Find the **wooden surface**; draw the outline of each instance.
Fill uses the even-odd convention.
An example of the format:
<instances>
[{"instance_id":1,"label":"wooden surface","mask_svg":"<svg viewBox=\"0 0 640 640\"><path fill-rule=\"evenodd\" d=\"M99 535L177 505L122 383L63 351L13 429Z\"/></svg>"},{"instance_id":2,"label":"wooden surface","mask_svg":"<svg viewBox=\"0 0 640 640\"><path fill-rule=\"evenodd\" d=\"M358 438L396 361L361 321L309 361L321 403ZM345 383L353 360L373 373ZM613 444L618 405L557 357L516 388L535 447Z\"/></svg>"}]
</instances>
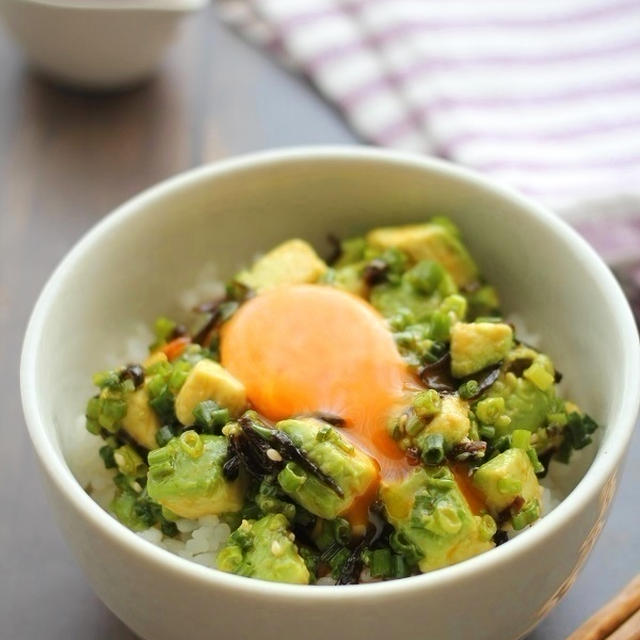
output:
<instances>
[{"instance_id":1,"label":"wooden surface","mask_svg":"<svg viewBox=\"0 0 640 640\"><path fill-rule=\"evenodd\" d=\"M2 433L0 456L0 636L3 640L131 638L135 637L97 600L66 548L45 501L19 403L18 362L21 340L30 309L52 268L83 233L110 210L140 190L172 174L201 163L252 150L300 144L357 142L342 121L313 91L220 26L213 10L209 9L186 22L158 77L139 89L117 95L90 96L59 89L28 72L22 58L4 30L0 30L0 373L0 426ZM640 437L636 435L611 517L582 575L566 597L531 636L529 640L557 640L565 637L633 576L640 566L640 518L637 495L640 478Z\"/></svg>"}]
</instances>

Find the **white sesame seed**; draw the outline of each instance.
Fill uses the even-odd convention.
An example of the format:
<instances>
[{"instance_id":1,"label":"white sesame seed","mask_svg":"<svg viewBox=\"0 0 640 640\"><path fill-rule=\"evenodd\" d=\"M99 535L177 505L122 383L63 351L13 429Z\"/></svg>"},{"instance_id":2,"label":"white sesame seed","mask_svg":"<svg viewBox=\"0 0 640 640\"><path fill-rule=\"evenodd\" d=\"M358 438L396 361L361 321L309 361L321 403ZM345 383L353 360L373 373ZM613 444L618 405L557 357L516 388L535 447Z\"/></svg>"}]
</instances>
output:
<instances>
[{"instance_id":1,"label":"white sesame seed","mask_svg":"<svg viewBox=\"0 0 640 640\"><path fill-rule=\"evenodd\" d=\"M272 448L269 448L266 452L267 457L271 460L275 462L279 462L282 461L282 457L278 451Z\"/></svg>"},{"instance_id":2,"label":"white sesame seed","mask_svg":"<svg viewBox=\"0 0 640 640\"><path fill-rule=\"evenodd\" d=\"M271 547L271 551L273 555L277 557L283 554L283 549L280 543L276 540L275 539L272 543Z\"/></svg>"},{"instance_id":3,"label":"white sesame seed","mask_svg":"<svg viewBox=\"0 0 640 640\"><path fill-rule=\"evenodd\" d=\"M114 460L118 466L123 466L125 462L124 456L120 453L115 452L117 453L114 453Z\"/></svg>"}]
</instances>

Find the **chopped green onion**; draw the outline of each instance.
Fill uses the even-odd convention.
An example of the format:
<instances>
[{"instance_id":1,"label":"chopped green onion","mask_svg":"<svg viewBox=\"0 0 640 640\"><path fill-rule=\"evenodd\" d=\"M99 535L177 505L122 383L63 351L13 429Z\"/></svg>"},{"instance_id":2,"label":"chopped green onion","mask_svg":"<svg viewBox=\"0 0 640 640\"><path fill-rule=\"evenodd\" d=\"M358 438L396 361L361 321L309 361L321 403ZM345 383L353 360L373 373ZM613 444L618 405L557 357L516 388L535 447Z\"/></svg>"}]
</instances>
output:
<instances>
[{"instance_id":1,"label":"chopped green onion","mask_svg":"<svg viewBox=\"0 0 640 640\"><path fill-rule=\"evenodd\" d=\"M486 425L494 425L498 419L505 411L505 402L503 397L492 397L490 398L486 398L478 402L475 406L475 413L479 420Z\"/></svg>"},{"instance_id":2,"label":"chopped green onion","mask_svg":"<svg viewBox=\"0 0 640 640\"><path fill-rule=\"evenodd\" d=\"M440 412L442 402L439 393L434 389L430 389L417 393L414 397L412 403L415 412L419 417L428 418L435 416Z\"/></svg>"},{"instance_id":3,"label":"chopped green onion","mask_svg":"<svg viewBox=\"0 0 640 640\"><path fill-rule=\"evenodd\" d=\"M405 273L404 278L417 292L428 295L435 291L444 276L444 268L437 262L430 260L422 260L415 265Z\"/></svg>"},{"instance_id":4,"label":"chopped green onion","mask_svg":"<svg viewBox=\"0 0 640 640\"><path fill-rule=\"evenodd\" d=\"M480 437L486 439L492 439L495 435L495 427L488 425L479 425L478 432Z\"/></svg>"},{"instance_id":5,"label":"chopped green onion","mask_svg":"<svg viewBox=\"0 0 640 640\"><path fill-rule=\"evenodd\" d=\"M565 426L567 424L568 418L566 413L558 412L556 413L552 413L547 416L547 421L549 425L553 425L561 427Z\"/></svg>"},{"instance_id":6,"label":"chopped green onion","mask_svg":"<svg viewBox=\"0 0 640 640\"><path fill-rule=\"evenodd\" d=\"M183 360L179 360L173 363L173 370L168 381L168 387L172 394L177 394L183 385L192 367L191 363Z\"/></svg>"},{"instance_id":7,"label":"chopped green onion","mask_svg":"<svg viewBox=\"0 0 640 640\"><path fill-rule=\"evenodd\" d=\"M146 475L147 466L146 465L139 454L128 444L116 449L113 453L113 459L121 473L127 476L134 477L142 477Z\"/></svg>"},{"instance_id":8,"label":"chopped green onion","mask_svg":"<svg viewBox=\"0 0 640 640\"><path fill-rule=\"evenodd\" d=\"M193 413L196 425L202 428L204 433L218 433L221 428L229 421L230 415L228 409L222 409L214 400L206 400L201 402L194 408Z\"/></svg>"},{"instance_id":9,"label":"chopped green onion","mask_svg":"<svg viewBox=\"0 0 640 640\"><path fill-rule=\"evenodd\" d=\"M300 489L306 481L307 477L305 473L294 463L289 462L280 472L278 475L278 482L286 493L293 493Z\"/></svg>"},{"instance_id":10,"label":"chopped green onion","mask_svg":"<svg viewBox=\"0 0 640 640\"><path fill-rule=\"evenodd\" d=\"M337 552L333 554L329 560L329 564L331 568L332 577L336 579L339 577L342 570L344 564L349 557L351 553L349 549L345 547L341 547Z\"/></svg>"},{"instance_id":11,"label":"chopped green onion","mask_svg":"<svg viewBox=\"0 0 640 640\"><path fill-rule=\"evenodd\" d=\"M149 404L154 410L162 422L171 423L175 421L175 412L174 397L169 390L167 385L165 384L160 392L154 396L150 393L150 397Z\"/></svg>"},{"instance_id":12,"label":"chopped green onion","mask_svg":"<svg viewBox=\"0 0 640 640\"><path fill-rule=\"evenodd\" d=\"M544 466L543 466L539 459L536 451L533 447L529 447L526 452L530 460L534 470L535 474L543 474L546 470Z\"/></svg>"},{"instance_id":13,"label":"chopped green onion","mask_svg":"<svg viewBox=\"0 0 640 640\"><path fill-rule=\"evenodd\" d=\"M421 550L404 536L403 534L397 531L394 531L389 538L389 542L392 549L398 554L404 557L410 567L416 564L423 556Z\"/></svg>"},{"instance_id":14,"label":"chopped green onion","mask_svg":"<svg viewBox=\"0 0 640 640\"><path fill-rule=\"evenodd\" d=\"M98 424L103 428L113 433L119 429L119 421L124 418L127 412L127 404L125 400L115 397L100 397L100 414L98 418Z\"/></svg>"},{"instance_id":15,"label":"chopped green onion","mask_svg":"<svg viewBox=\"0 0 640 640\"><path fill-rule=\"evenodd\" d=\"M461 320L465 317L467 310L467 302L465 298L457 293L446 297L441 304L439 308L439 311L448 315L449 317L452 313L456 320Z\"/></svg>"},{"instance_id":16,"label":"chopped green onion","mask_svg":"<svg viewBox=\"0 0 640 640\"><path fill-rule=\"evenodd\" d=\"M105 468L109 469L111 468L115 468L117 465L114 458L114 448L108 444L103 446L99 450L99 454L102 459L104 463Z\"/></svg>"},{"instance_id":17,"label":"chopped green onion","mask_svg":"<svg viewBox=\"0 0 640 640\"><path fill-rule=\"evenodd\" d=\"M409 572L405 558L401 555L393 554L391 557L391 566L390 577L395 578L402 578L407 576Z\"/></svg>"},{"instance_id":18,"label":"chopped green onion","mask_svg":"<svg viewBox=\"0 0 640 640\"><path fill-rule=\"evenodd\" d=\"M180 444L184 452L192 458L198 458L203 454L204 444L199 434L192 430L183 432L180 436Z\"/></svg>"},{"instance_id":19,"label":"chopped green onion","mask_svg":"<svg viewBox=\"0 0 640 640\"><path fill-rule=\"evenodd\" d=\"M370 562L369 569L372 576L378 578L386 578L392 576L392 555L390 549L386 548L374 549L370 554Z\"/></svg>"},{"instance_id":20,"label":"chopped green onion","mask_svg":"<svg viewBox=\"0 0 640 640\"><path fill-rule=\"evenodd\" d=\"M408 417L405 426L405 432L410 436L415 436L423 430L425 426L424 422L416 415L412 412Z\"/></svg>"},{"instance_id":21,"label":"chopped green onion","mask_svg":"<svg viewBox=\"0 0 640 640\"><path fill-rule=\"evenodd\" d=\"M512 438L511 442L513 448L517 448L526 451L530 446L531 432L525 429L517 429L512 432L511 436Z\"/></svg>"},{"instance_id":22,"label":"chopped green onion","mask_svg":"<svg viewBox=\"0 0 640 640\"><path fill-rule=\"evenodd\" d=\"M500 452L503 452L510 448L511 448L511 437L509 434L502 436L495 441L494 446L495 449Z\"/></svg>"},{"instance_id":23,"label":"chopped green onion","mask_svg":"<svg viewBox=\"0 0 640 640\"><path fill-rule=\"evenodd\" d=\"M556 454L556 458L561 462L568 463L572 449L578 450L583 448L592 442L591 434L598 428L597 423L587 415L581 415L576 412L569 413L567 424L563 430L564 438L562 443Z\"/></svg>"},{"instance_id":24,"label":"chopped green onion","mask_svg":"<svg viewBox=\"0 0 640 640\"><path fill-rule=\"evenodd\" d=\"M115 389L119 388L121 382L119 372L112 370L97 373L93 375L92 380L94 385L102 389L106 388L111 389Z\"/></svg>"},{"instance_id":25,"label":"chopped green onion","mask_svg":"<svg viewBox=\"0 0 640 640\"><path fill-rule=\"evenodd\" d=\"M540 517L540 507L537 500L531 500L529 503L525 504L521 510L517 513L512 515L512 525L515 530L519 530L532 523Z\"/></svg>"},{"instance_id":26,"label":"chopped green onion","mask_svg":"<svg viewBox=\"0 0 640 640\"><path fill-rule=\"evenodd\" d=\"M351 528L349 523L345 518L337 517L333 522L334 539L340 544L347 545L351 538Z\"/></svg>"},{"instance_id":27,"label":"chopped green onion","mask_svg":"<svg viewBox=\"0 0 640 640\"><path fill-rule=\"evenodd\" d=\"M424 463L429 466L434 466L439 464L445 459L444 444L444 439L441 433L431 433L426 435L423 441L422 453L421 458Z\"/></svg>"},{"instance_id":28,"label":"chopped green onion","mask_svg":"<svg viewBox=\"0 0 640 640\"><path fill-rule=\"evenodd\" d=\"M331 524L330 521L319 519L312 534L313 540L318 549L324 551L336 543L335 533Z\"/></svg>"},{"instance_id":29,"label":"chopped green onion","mask_svg":"<svg viewBox=\"0 0 640 640\"><path fill-rule=\"evenodd\" d=\"M156 319L154 326L154 334L156 339L150 348L155 349L167 341L167 340L176 327L176 323L165 317L161 316Z\"/></svg>"},{"instance_id":30,"label":"chopped green onion","mask_svg":"<svg viewBox=\"0 0 640 640\"><path fill-rule=\"evenodd\" d=\"M468 399L473 397L478 394L480 388L479 383L475 380L469 380L464 383L458 388L458 392L459 396L463 399Z\"/></svg>"},{"instance_id":31,"label":"chopped green onion","mask_svg":"<svg viewBox=\"0 0 640 640\"><path fill-rule=\"evenodd\" d=\"M497 526L495 520L488 514L484 514L481 518L480 522L479 531L481 539L486 540L490 540L495 534L497 530Z\"/></svg>"},{"instance_id":32,"label":"chopped green onion","mask_svg":"<svg viewBox=\"0 0 640 640\"><path fill-rule=\"evenodd\" d=\"M160 521L160 526L162 533L166 536L173 537L177 536L179 531L175 522L162 518Z\"/></svg>"},{"instance_id":33,"label":"chopped green onion","mask_svg":"<svg viewBox=\"0 0 640 640\"><path fill-rule=\"evenodd\" d=\"M431 314L430 321L430 336L433 340L440 341L445 341L449 339L450 333L451 323L448 315L440 311L435 311Z\"/></svg>"}]
</instances>

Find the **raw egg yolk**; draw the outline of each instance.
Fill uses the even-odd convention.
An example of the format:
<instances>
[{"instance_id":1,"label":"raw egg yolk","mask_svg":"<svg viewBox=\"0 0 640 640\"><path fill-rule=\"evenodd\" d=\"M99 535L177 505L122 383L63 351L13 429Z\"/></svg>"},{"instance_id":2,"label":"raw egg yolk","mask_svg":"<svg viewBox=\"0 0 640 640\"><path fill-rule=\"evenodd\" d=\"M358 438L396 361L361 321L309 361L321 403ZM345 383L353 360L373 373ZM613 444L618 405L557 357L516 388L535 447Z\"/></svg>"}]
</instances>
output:
<instances>
[{"instance_id":1,"label":"raw egg yolk","mask_svg":"<svg viewBox=\"0 0 640 640\"><path fill-rule=\"evenodd\" d=\"M351 294L328 286L308 285L285 285L262 293L244 303L221 331L221 364L245 385L250 402L258 412L272 420L278 420L301 414L322 411L340 416L346 423L342 433L363 449L379 463L383 476L397 475L406 469L404 454L388 433L387 425L395 410L407 403L407 391L416 389L416 383L399 353L392 336L378 312L367 302Z\"/></svg>"}]
</instances>

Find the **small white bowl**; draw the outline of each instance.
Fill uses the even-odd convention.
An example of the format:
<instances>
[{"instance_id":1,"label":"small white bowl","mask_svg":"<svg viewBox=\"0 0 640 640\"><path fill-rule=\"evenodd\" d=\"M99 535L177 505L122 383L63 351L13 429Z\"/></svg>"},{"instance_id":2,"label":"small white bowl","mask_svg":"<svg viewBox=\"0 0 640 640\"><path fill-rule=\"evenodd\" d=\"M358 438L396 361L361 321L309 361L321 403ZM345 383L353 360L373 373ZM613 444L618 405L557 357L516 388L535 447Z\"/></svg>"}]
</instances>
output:
<instances>
[{"instance_id":1,"label":"small white bowl","mask_svg":"<svg viewBox=\"0 0 640 640\"><path fill-rule=\"evenodd\" d=\"M46 491L63 532L98 595L137 635L158 640L187 636L191 639L257 637L268 640L296 637L312 640L366 638L370 640L429 638L440 640L511 640L529 631L557 602L572 583L603 525L639 407L640 352L636 327L625 298L607 267L577 234L545 208L474 173L440 161L374 149L329 147L278 151L205 166L170 179L129 201L91 230L60 264L39 298L28 327L23 348L21 380L25 418L44 474ZM175 311L180 293L197 282L204 265L214 260L223 279L258 252L288 237L303 236L321 247L328 231L343 235L381 224L423 220L434 214L450 216L459 224L484 273L500 289L505 309L526 319L566 377L568 394L604 426L599 443L589 449L593 460L582 479L570 474L565 485L566 499L548 515L505 545L459 564L424 575L383 583L335 587L296 586L249 579L208 569L171 554L138 537L105 512L84 492L67 465L69 435L91 392L90 373L106 365L141 323Z\"/></svg>"},{"instance_id":2,"label":"small white bowl","mask_svg":"<svg viewBox=\"0 0 640 640\"><path fill-rule=\"evenodd\" d=\"M134 85L149 76L158 66L165 50L171 41L182 18L187 14L204 7L208 0L0 0L0 12L15 40L21 45L31 65L58 81L78 88L94 90L108 90Z\"/></svg>"}]
</instances>

